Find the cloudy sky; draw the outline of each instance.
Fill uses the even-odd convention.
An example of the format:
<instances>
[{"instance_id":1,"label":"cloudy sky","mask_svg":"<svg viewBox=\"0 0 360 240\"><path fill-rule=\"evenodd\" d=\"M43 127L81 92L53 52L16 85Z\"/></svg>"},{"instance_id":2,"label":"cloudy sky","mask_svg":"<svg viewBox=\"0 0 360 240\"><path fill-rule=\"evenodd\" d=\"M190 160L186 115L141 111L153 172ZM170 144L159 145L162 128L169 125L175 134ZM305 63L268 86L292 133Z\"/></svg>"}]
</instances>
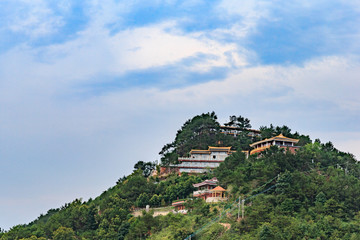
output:
<instances>
[{"instance_id":1,"label":"cloudy sky","mask_svg":"<svg viewBox=\"0 0 360 240\"><path fill-rule=\"evenodd\" d=\"M130 173L138 160L153 161L159 159L158 153L164 144L173 140L176 132L187 119L204 112L215 111L221 123L227 122L229 115L240 115L250 118L254 129L268 124L285 125L310 137L332 142L340 150L353 153L360 160L360 1L328 0L307 1L261 0L206 0L160 0L148 1L96 0L90 1L0 0L0 228L7 229L16 224L28 223L49 209L59 207L77 198L95 197L114 184L118 178Z\"/></svg>"}]
</instances>

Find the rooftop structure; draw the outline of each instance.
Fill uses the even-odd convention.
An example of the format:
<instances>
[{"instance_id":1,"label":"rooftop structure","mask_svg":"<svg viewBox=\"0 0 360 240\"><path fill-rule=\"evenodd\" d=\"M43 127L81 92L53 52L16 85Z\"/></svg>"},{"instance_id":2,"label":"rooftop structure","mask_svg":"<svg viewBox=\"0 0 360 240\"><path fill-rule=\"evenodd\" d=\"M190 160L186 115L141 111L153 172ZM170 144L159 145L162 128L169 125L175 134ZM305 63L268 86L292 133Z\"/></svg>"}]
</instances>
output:
<instances>
[{"instance_id":1,"label":"rooftop structure","mask_svg":"<svg viewBox=\"0 0 360 240\"><path fill-rule=\"evenodd\" d=\"M286 137L281 134L280 135L267 139L256 142L250 145L250 147L254 148L254 149L250 151L250 155L253 154L261 152L271 147L272 146L277 146L281 148L288 148L291 152L295 152L299 147L294 145L300 140Z\"/></svg>"},{"instance_id":2,"label":"rooftop structure","mask_svg":"<svg viewBox=\"0 0 360 240\"><path fill-rule=\"evenodd\" d=\"M178 158L179 164L171 166L177 168L180 173L184 172L191 173L202 173L209 169L213 169L219 166L225 159L227 157L235 151L231 151L231 147L210 147L206 150L202 150L194 149L190 151L190 157L182 157Z\"/></svg>"},{"instance_id":3,"label":"rooftop structure","mask_svg":"<svg viewBox=\"0 0 360 240\"><path fill-rule=\"evenodd\" d=\"M175 212L178 212L186 214L187 212L187 210L185 208L185 200L177 200L172 202L172 206L174 206Z\"/></svg>"},{"instance_id":4,"label":"rooftop structure","mask_svg":"<svg viewBox=\"0 0 360 240\"><path fill-rule=\"evenodd\" d=\"M213 177L215 178L209 179L211 180L206 180L200 183L194 184L193 185L197 190L193 192L193 196L196 197L203 198L205 201L210 194L210 190L214 189L218 184L218 182L217 178Z\"/></svg>"},{"instance_id":5,"label":"rooftop structure","mask_svg":"<svg viewBox=\"0 0 360 240\"><path fill-rule=\"evenodd\" d=\"M258 136L260 136L260 130L250 129L245 129L234 126L220 126L222 133L230 135L233 135L235 137L240 133L245 131L249 134L246 135L253 137Z\"/></svg>"},{"instance_id":6,"label":"rooftop structure","mask_svg":"<svg viewBox=\"0 0 360 240\"><path fill-rule=\"evenodd\" d=\"M194 184L193 185L197 190L193 192L193 196L196 197L204 199L207 202L217 202L226 200L227 198L225 195L226 190L219 186L217 186L218 182L217 178L212 178L214 179L206 180L200 183Z\"/></svg>"},{"instance_id":7,"label":"rooftop structure","mask_svg":"<svg viewBox=\"0 0 360 240\"><path fill-rule=\"evenodd\" d=\"M211 189L217 186L218 185L218 181L216 177L213 178L209 180L206 180L200 183L193 184L193 185L195 188L199 188L199 190L204 189Z\"/></svg>"},{"instance_id":8,"label":"rooftop structure","mask_svg":"<svg viewBox=\"0 0 360 240\"><path fill-rule=\"evenodd\" d=\"M223 201L227 200L226 194L226 190L220 186L217 186L217 187L211 190L211 196L205 201L210 202L216 202Z\"/></svg>"}]
</instances>

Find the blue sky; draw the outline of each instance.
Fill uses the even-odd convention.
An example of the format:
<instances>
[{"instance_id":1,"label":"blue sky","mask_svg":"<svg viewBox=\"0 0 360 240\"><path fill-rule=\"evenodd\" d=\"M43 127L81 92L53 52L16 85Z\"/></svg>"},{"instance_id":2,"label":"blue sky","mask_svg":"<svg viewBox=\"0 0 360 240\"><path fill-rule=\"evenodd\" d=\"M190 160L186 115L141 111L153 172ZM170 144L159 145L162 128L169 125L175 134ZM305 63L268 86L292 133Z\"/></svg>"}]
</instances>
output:
<instances>
[{"instance_id":1,"label":"blue sky","mask_svg":"<svg viewBox=\"0 0 360 240\"><path fill-rule=\"evenodd\" d=\"M2 0L0 4L0 157L1 163L0 186L0 228L7 229L16 224L28 223L49 209L59 207L77 198L95 197L115 183L117 179L131 172L134 164L139 160L152 161L159 159L158 153L163 145L173 140L176 132L187 119L204 112L215 111L223 124L230 115L241 115L250 118L254 128L270 124L287 126L311 137L333 142L340 150L353 153L360 160L360 77L360 18L360 1L288 1L236 0L208 1L195 0L183 1L123 1L119 0L89 1Z\"/></svg>"}]
</instances>

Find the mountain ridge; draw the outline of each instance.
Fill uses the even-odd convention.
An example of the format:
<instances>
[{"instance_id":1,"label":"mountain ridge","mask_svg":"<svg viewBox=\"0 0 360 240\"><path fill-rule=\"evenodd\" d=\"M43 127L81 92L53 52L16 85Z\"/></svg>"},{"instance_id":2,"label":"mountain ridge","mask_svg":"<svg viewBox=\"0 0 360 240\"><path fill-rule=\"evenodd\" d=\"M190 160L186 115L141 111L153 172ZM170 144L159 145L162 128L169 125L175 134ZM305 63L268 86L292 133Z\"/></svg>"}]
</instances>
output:
<instances>
[{"instance_id":1,"label":"mountain ridge","mask_svg":"<svg viewBox=\"0 0 360 240\"><path fill-rule=\"evenodd\" d=\"M249 136L245 130L252 127L248 118L231 116L228 126L237 126L244 131L238 133L236 137L222 133L216 114L212 112L198 115L187 121L178 132L173 142L165 145L160 152L161 164L157 165L153 162L139 162L135 164L133 173L118 180L115 186L111 187L96 198L85 201L78 199L59 208L50 210L29 224L15 226L8 231L0 233L0 240L17 239L26 240L49 239L183 239L190 236L194 239L258 239L356 239L360 231L360 208L357 203L360 199L360 167L352 154L339 151L330 142L322 143L318 139L312 142L309 136L292 133L288 126L276 127L260 127L260 136ZM155 176L150 176L151 172L169 164L176 164L179 155L185 155L193 148L205 148L211 145L232 145L236 152L227 157L218 168L200 175L172 174L162 180ZM229 201L211 204L192 197L193 185L216 176L220 185L228 190ZM297 138L301 147L295 154L273 146L258 154L247 156L241 151L250 149L250 143L271 137L277 134ZM180 198L187 199L185 206L189 211L187 215L170 213L165 216L153 216L152 210L136 217L132 213L135 208L167 206L171 206L172 201ZM239 218L236 202L240 199L246 200L244 207L245 218ZM212 222L213 218L221 220Z\"/></svg>"}]
</instances>

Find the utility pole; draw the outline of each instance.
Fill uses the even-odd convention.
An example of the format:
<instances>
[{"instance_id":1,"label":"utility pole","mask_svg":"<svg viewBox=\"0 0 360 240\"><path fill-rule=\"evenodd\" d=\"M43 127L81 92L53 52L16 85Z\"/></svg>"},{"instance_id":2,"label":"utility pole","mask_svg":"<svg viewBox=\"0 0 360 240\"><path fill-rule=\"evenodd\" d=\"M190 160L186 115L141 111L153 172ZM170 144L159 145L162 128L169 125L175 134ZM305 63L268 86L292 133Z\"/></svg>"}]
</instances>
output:
<instances>
[{"instance_id":1,"label":"utility pole","mask_svg":"<svg viewBox=\"0 0 360 240\"><path fill-rule=\"evenodd\" d=\"M348 161L346 162L345 175L347 175L348 171L348 164L349 162Z\"/></svg>"},{"instance_id":2,"label":"utility pole","mask_svg":"<svg viewBox=\"0 0 360 240\"><path fill-rule=\"evenodd\" d=\"M245 209L244 205L245 203L245 199L243 199L242 202L242 219L244 219Z\"/></svg>"},{"instance_id":3,"label":"utility pole","mask_svg":"<svg viewBox=\"0 0 360 240\"><path fill-rule=\"evenodd\" d=\"M241 201L241 197L239 197L238 208L238 215L237 219L241 218L240 217L240 207Z\"/></svg>"}]
</instances>

